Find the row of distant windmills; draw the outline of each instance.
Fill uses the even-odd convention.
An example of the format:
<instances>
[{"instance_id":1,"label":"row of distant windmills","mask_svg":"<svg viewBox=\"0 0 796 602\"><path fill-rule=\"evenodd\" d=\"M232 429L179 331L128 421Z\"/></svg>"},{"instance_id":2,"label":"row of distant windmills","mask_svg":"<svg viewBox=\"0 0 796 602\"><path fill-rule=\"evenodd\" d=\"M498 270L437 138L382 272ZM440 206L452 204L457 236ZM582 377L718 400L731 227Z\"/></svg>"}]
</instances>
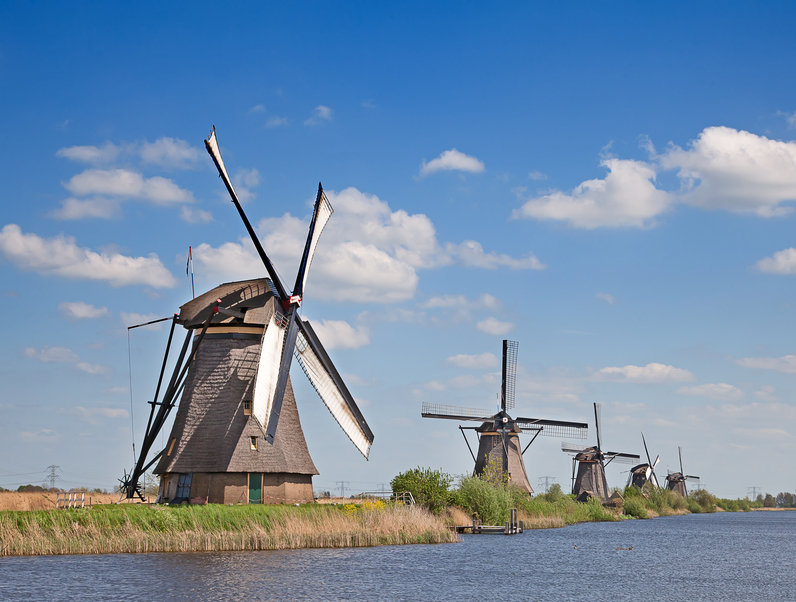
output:
<instances>
[{"instance_id":1,"label":"row of distant windmills","mask_svg":"<svg viewBox=\"0 0 796 602\"><path fill-rule=\"evenodd\" d=\"M500 410L492 415L490 411L428 403L423 404L421 415L428 418L481 422L480 427L459 426L475 464L474 475L484 474L490 464L497 464L507 474L511 483L533 493L525 468L524 457L525 453L538 436L587 439L588 423L521 417L513 418L507 413L515 406L516 369L518 342L503 340ZM589 447L566 442L562 442L562 451L572 455L572 492L580 502L592 497L606 501L611 497L604 468L612 462L632 465L640 459L640 455L620 452L604 451L601 436L601 405L595 402L594 406L596 445ZM643 432L641 433L648 462L631 467L627 484L642 488L649 479L658 488L658 481L654 471L660 459L651 462ZM666 478L667 488L687 497L686 480L697 481L699 477L684 474L682 466L682 449L678 448L680 456L680 472L670 472ZM464 430L474 430L478 439L478 453L474 454ZM523 448L519 434L530 434L530 440Z\"/></svg>"},{"instance_id":2,"label":"row of distant windmills","mask_svg":"<svg viewBox=\"0 0 796 602\"><path fill-rule=\"evenodd\" d=\"M120 481L126 498L142 497L139 480L151 467L160 478L158 501L212 503L280 503L313 500L312 476L319 474L310 456L301 426L289 372L294 357L331 414L366 460L375 437L310 323L298 315L309 271L322 231L334 211L320 184L318 188L307 237L293 290L288 292L244 212L228 174L213 130L204 143L264 266L267 277L222 284L187 303L171 319L171 326L144 436L133 470ZM473 454L476 474L484 471L488 464L497 461L513 482L532 494L522 456L538 435L586 439L588 424L510 416L507 411L513 408L518 343L504 340L500 412L496 413L425 404L422 416L482 422L481 427L459 427L474 430L479 439L478 454ZM595 405L597 447L577 448L565 443L564 451L577 453L573 460L573 493L606 499L609 494L603 466L611 462L639 460L638 455L601 451L599 412ZM173 409L178 408L169 437L160 451L154 449ZM177 324L188 330L175 359L170 355ZM668 477L670 488L686 492L682 471ZM521 451L519 433L532 433L532 440ZM654 477L654 465L650 462L643 478ZM168 364L173 364L171 377L164 381ZM574 478L574 462L578 462L578 475Z\"/></svg>"}]
</instances>

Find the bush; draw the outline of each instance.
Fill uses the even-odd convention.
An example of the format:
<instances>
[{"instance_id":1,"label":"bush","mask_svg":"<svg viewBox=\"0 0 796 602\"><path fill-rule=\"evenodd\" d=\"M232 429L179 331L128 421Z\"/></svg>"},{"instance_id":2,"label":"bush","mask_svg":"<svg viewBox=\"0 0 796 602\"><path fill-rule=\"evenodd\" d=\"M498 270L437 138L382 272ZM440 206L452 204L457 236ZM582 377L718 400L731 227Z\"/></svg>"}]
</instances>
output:
<instances>
[{"instance_id":1,"label":"bush","mask_svg":"<svg viewBox=\"0 0 796 602\"><path fill-rule=\"evenodd\" d=\"M467 512L487 525L499 525L508 520L511 508L515 507L515 496L521 494L527 498L527 494L523 491L519 491L514 487L505 487L501 485L495 485L482 476L463 477L455 494L455 501Z\"/></svg>"},{"instance_id":2,"label":"bush","mask_svg":"<svg viewBox=\"0 0 796 602\"><path fill-rule=\"evenodd\" d=\"M452 476L441 471L418 467L397 475L391 482L393 494L409 491L414 498L416 503L427 508L433 513L438 514L452 502L452 495L449 488L453 481Z\"/></svg>"},{"instance_id":3,"label":"bush","mask_svg":"<svg viewBox=\"0 0 796 602\"><path fill-rule=\"evenodd\" d=\"M701 512L706 512L711 513L716 511L716 505L717 499L705 489L701 489L693 492L689 497L688 503L690 511L695 512L692 508L695 502L700 508Z\"/></svg>"},{"instance_id":4,"label":"bush","mask_svg":"<svg viewBox=\"0 0 796 602\"><path fill-rule=\"evenodd\" d=\"M555 483L550 486L547 492L538 496L548 502L555 503L567 496L563 492L561 487L559 483Z\"/></svg>"},{"instance_id":5,"label":"bush","mask_svg":"<svg viewBox=\"0 0 796 602\"><path fill-rule=\"evenodd\" d=\"M635 497L627 497L624 502L624 514L630 516L641 519L645 519L649 518L646 508L643 501L639 495Z\"/></svg>"}]
</instances>

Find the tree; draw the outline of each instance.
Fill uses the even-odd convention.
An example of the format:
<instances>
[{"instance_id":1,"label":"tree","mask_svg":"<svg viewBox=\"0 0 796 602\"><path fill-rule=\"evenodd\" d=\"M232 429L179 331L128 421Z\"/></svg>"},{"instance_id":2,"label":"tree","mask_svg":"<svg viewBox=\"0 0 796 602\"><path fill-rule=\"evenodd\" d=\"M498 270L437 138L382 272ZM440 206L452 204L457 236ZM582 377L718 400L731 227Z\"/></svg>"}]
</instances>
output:
<instances>
[{"instance_id":1,"label":"tree","mask_svg":"<svg viewBox=\"0 0 796 602\"><path fill-rule=\"evenodd\" d=\"M774 497L769 493L766 493L763 502L763 506L767 508L772 508L776 507L776 501Z\"/></svg>"},{"instance_id":2,"label":"tree","mask_svg":"<svg viewBox=\"0 0 796 602\"><path fill-rule=\"evenodd\" d=\"M449 488L453 481L452 476L439 470L418 467L397 475L391 482L392 493L410 492L417 503L427 508L434 513L439 513L450 503L451 495Z\"/></svg>"}]
</instances>

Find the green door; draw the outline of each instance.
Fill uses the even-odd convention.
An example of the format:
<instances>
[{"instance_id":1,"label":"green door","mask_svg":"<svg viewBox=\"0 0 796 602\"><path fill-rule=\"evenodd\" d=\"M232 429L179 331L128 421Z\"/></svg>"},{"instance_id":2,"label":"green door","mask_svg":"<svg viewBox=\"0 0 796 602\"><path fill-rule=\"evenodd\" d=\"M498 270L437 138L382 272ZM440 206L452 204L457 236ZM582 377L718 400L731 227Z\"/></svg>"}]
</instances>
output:
<instances>
[{"instance_id":1,"label":"green door","mask_svg":"<svg viewBox=\"0 0 796 602\"><path fill-rule=\"evenodd\" d=\"M249 504L258 504L262 503L262 474L258 473L249 473Z\"/></svg>"}]
</instances>

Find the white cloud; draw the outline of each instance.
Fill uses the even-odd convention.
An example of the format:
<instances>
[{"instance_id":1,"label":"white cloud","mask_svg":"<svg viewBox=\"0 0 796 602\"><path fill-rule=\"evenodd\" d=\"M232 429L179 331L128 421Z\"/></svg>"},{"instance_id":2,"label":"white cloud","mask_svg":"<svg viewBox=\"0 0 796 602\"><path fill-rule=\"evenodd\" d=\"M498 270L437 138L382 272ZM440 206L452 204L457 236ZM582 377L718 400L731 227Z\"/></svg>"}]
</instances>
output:
<instances>
[{"instance_id":1,"label":"white cloud","mask_svg":"<svg viewBox=\"0 0 796 602\"><path fill-rule=\"evenodd\" d=\"M423 161L418 177L423 177L441 171L458 171L474 173L481 173L485 171L484 163L472 156L467 155L454 148L443 152L436 158L427 163Z\"/></svg>"},{"instance_id":2,"label":"white cloud","mask_svg":"<svg viewBox=\"0 0 796 602\"><path fill-rule=\"evenodd\" d=\"M494 269L501 266L509 267L511 269L529 269L542 270L546 268L532 253L525 258L517 259L505 254L497 254L494 250L486 255L481 244L475 241L469 240L457 245L453 243L446 243L446 251L450 257L467 267L476 267L488 269Z\"/></svg>"},{"instance_id":3,"label":"white cloud","mask_svg":"<svg viewBox=\"0 0 796 602\"><path fill-rule=\"evenodd\" d=\"M108 375L113 372L112 367L92 364L82 361L78 355L70 349L63 347L52 347L44 346L40 352L33 348L29 347L24 350L24 355L29 358L37 360L46 363L55 362L72 364L76 368L87 373L97 375Z\"/></svg>"},{"instance_id":4,"label":"white cloud","mask_svg":"<svg viewBox=\"0 0 796 602\"><path fill-rule=\"evenodd\" d=\"M756 268L760 271L766 273L786 275L792 274L796 274L796 250L792 247L781 251L775 252L772 257L767 257L760 260L756 263Z\"/></svg>"},{"instance_id":5,"label":"white cloud","mask_svg":"<svg viewBox=\"0 0 796 602\"><path fill-rule=\"evenodd\" d=\"M210 212L199 209L194 209L187 206L182 206L180 213L180 218L189 223L195 224L200 223L208 223L214 221L212 213Z\"/></svg>"},{"instance_id":6,"label":"white cloud","mask_svg":"<svg viewBox=\"0 0 796 602\"><path fill-rule=\"evenodd\" d=\"M594 295L596 299L604 301L611 305L615 304L617 302L616 298L612 295L607 293L598 292Z\"/></svg>"},{"instance_id":7,"label":"white cloud","mask_svg":"<svg viewBox=\"0 0 796 602\"><path fill-rule=\"evenodd\" d=\"M262 104L258 104L249 109L248 113L259 113L264 112L266 111L266 107Z\"/></svg>"},{"instance_id":8,"label":"white cloud","mask_svg":"<svg viewBox=\"0 0 796 602\"><path fill-rule=\"evenodd\" d=\"M722 209L739 213L754 213L762 217L769 217L791 213L792 207L781 206L783 202L796 200L796 142L783 142L726 127L710 127L704 129L686 151L674 145L660 157L660 164L665 169L677 169L682 186L680 197L685 203L705 209Z\"/></svg>"},{"instance_id":9,"label":"white cloud","mask_svg":"<svg viewBox=\"0 0 796 602\"><path fill-rule=\"evenodd\" d=\"M143 284L157 288L174 286L176 282L173 276L162 264L155 253L145 257L131 257L109 252L97 253L86 248L76 246L74 238L61 235L46 240L34 234L24 234L16 224L7 224L0 232L0 250L8 260L21 269L34 271L44 275L55 275L69 278L104 281L113 286L123 286L137 284Z\"/></svg>"},{"instance_id":10,"label":"white cloud","mask_svg":"<svg viewBox=\"0 0 796 602\"><path fill-rule=\"evenodd\" d=\"M490 335L498 336L507 334L515 328L515 324L508 322L502 322L493 317L489 317L476 324L476 328L480 331Z\"/></svg>"},{"instance_id":11,"label":"white cloud","mask_svg":"<svg viewBox=\"0 0 796 602\"><path fill-rule=\"evenodd\" d=\"M672 383L697 380L694 374L689 371L658 363L651 363L642 367L630 365L623 367L607 367L600 370L594 375L596 380L604 380L620 382L647 383Z\"/></svg>"},{"instance_id":12,"label":"white cloud","mask_svg":"<svg viewBox=\"0 0 796 602\"><path fill-rule=\"evenodd\" d=\"M281 117L275 116L268 119L265 124L265 127L269 128L284 127L289 126L290 120L286 117Z\"/></svg>"},{"instance_id":13,"label":"white cloud","mask_svg":"<svg viewBox=\"0 0 796 602\"><path fill-rule=\"evenodd\" d=\"M548 177L544 174L538 171L534 170L534 171L529 172L528 177L533 180L536 181L546 180L547 178Z\"/></svg>"},{"instance_id":14,"label":"white cloud","mask_svg":"<svg viewBox=\"0 0 796 602\"><path fill-rule=\"evenodd\" d=\"M172 180L158 176L145 178L139 173L124 169L90 169L72 177L69 181L63 184L66 189L78 196L83 196L92 194L107 195L148 200L161 205L178 202L187 203L193 202L193 195L188 191L180 188Z\"/></svg>"},{"instance_id":15,"label":"white cloud","mask_svg":"<svg viewBox=\"0 0 796 602\"><path fill-rule=\"evenodd\" d=\"M312 116L304 122L304 125L318 125L324 121L328 121L332 119L333 114L333 110L326 106L322 105L318 105L314 110Z\"/></svg>"},{"instance_id":16,"label":"white cloud","mask_svg":"<svg viewBox=\"0 0 796 602\"><path fill-rule=\"evenodd\" d=\"M123 387L113 387L106 389L105 388L102 392L104 393L117 394L125 394L129 393L129 388L125 386Z\"/></svg>"},{"instance_id":17,"label":"white cloud","mask_svg":"<svg viewBox=\"0 0 796 602\"><path fill-rule=\"evenodd\" d=\"M43 429L35 433L27 431L19 432L19 438L30 441L45 442L55 441L60 436L56 431L48 429Z\"/></svg>"},{"instance_id":18,"label":"white cloud","mask_svg":"<svg viewBox=\"0 0 796 602\"><path fill-rule=\"evenodd\" d=\"M74 161L98 165L114 162L123 153L123 147L119 147L109 141L101 147L93 146L76 146L59 149L56 153L56 156L66 158Z\"/></svg>"},{"instance_id":19,"label":"white cloud","mask_svg":"<svg viewBox=\"0 0 796 602\"><path fill-rule=\"evenodd\" d=\"M446 358L447 363L461 368L472 369L485 369L492 368L498 365L498 358L493 354L488 352L482 354L472 355L460 354Z\"/></svg>"},{"instance_id":20,"label":"white cloud","mask_svg":"<svg viewBox=\"0 0 796 602\"><path fill-rule=\"evenodd\" d=\"M135 326L159 319L163 317L157 314L151 313L145 314L130 312L119 312L119 316L122 323L125 327ZM166 322L158 322L158 323L140 327L145 330L157 331L161 329Z\"/></svg>"},{"instance_id":21,"label":"white cloud","mask_svg":"<svg viewBox=\"0 0 796 602\"><path fill-rule=\"evenodd\" d=\"M792 374L796 374L796 355L787 355L779 358L766 357L748 358L741 358L734 361L737 365L748 368L768 370L773 370L781 373Z\"/></svg>"},{"instance_id":22,"label":"white cloud","mask_svg":"<svg viewBox=\"0 0 796 602\"><path fill-rule=\"evenodd\" d=\"M33 348L29 347L24 350L24 355L29 358L44 362L56 362L73 363L80 360L79 356L71 350L65 347L54 347L44 346L40 352Z\"/></svg>"},{"instance_id":23,"label":"white cloud","mask_svg":"<svg viewBox=\"0 0 796 602\"><path fill-rule=\"evenodd\" d=\"M656 173L653 165L644 162L607 157L601 161L601 165L610 171L605 178L584 181L569 194L554 190L545 195L527 200L520 208L514 210L512 217L542 220L558 220L567 221L571 227L590 229L601 227L649 227L654 225L654 218L668 209L672 201L670 194L655 187Z\"/></svg>"},{"instance_id":24,"label":"white cloud","mask_svg":"<svg viewBox=\"0 0 796 602\"><path fill-rule=\"evenodd\" d=\"M110 314L109 310L105 307L98 307L79 301L77 302L64 302L59 304L58 309L67 317L71 319L99 318Z\"/></svg>"},{"instance_id":25,"label":"white cloud","mask_svg":"<svg viewBox=\"0 0 796 602\"><path fill-rule=\"evenodd\" d=\"M705 384L688 387L682 387L676 390L676 393L691 396L698 396L720 401L736 401L744 399L745 395L743 391L732 385L724 383L718 383L716 384Z\"/></svg>"},{"instance_id":26,"label":"white cloud","mask_svg":"<svg viewBox=\"0 0 796 602\"><path fill-rule=\"evenodd\" d=\"M356 349L370 344L370 331L365 327L354 328L345 321L327 320L323 320L319 322L311 322L312 326L318 335L325 349L329 350L336 349Z\"/></svg>"},{"instance_id":27,"label":"white cloud","mask_svg":"<svg viewBox=\"0 0 796 602\"><path fill-rule=\"evenodd\" d=\"M87 199L79 199L71 197L62 201L60 209L55 209L47 214L54 219L67 220L93 218L112 219L120 214L118 201L99 196Z\"/></svg>"},{"instance_id":28,"label":"white cloud","mask_svg":"<svg viewBox=\"0 0 796 602\"><path fill-rule=\"evenodd\" d=\"M487 254L468 244L445 248L438 242L434 225L425 214L410 215L404 210L393 211L386 202L351 187L338 193L327 191L327 195L336 212L324 230L318 252L313 261L308 287L309 294L338 301L350 301L388 303L412 299L418 283L417 270L438 268L455 262L486 267L505 265L517 269L533 267L536 261L533 257L515 260L505 255ZM202 244L194 250L194 258L208 279L249 278L264 274L264 269L249 240L242 237L239 243L225 243L218 247ZM258 227L263 245L279 270L289 274L297 268L305 243L309 219L300 219L288 213L278 218L267 218L260 221Z\"/></svg>"},{"instance_id":29,"label":"white cloud","mask_svg":"<svg viewBox=\"0 0 796 602\"><path fill-rule=\"evenodd\" d=\"M198 148L190 145L187 141L168 137L161 137L153 143L143 142L139 151L142 162L146 164L155 164L166 169L189 169L195 167L199 161L200 153Z\"/></svg>"},{"instance_id":30,"label":"white cloud","mask_svg":"<svg viewBox=\"0 0 796 602\"><path fill-rule=\"evenodd\" d=\"M260 185L260 175L257 169L238 169L232 178L234 187L239 200L242 204L254 199L257 196L250 190ZM226 189L222 192L220 192L225 200L228 199Z\"/></svg>"},{"instance_id":31,"label":"white cloud","mask_svg":"<svg viewBox=\"0 0 796 602\"><path fill-rule=\"evenodd\" d=\"M365 99L361 104L362 107L368 109L372 109L376 108L376 106L372 99Z\"/></svg>"},{"instance_id":32,"label":"white cloud","mask_svg":"<svg viewBox=\"0 0 796 602\"><path fill-rule=\"evenodd\" d=\"M776 388L772 386L768 385L762 385L759 390L754 393L756 398L766 402L774 402L779 400L778 396L776 394Z\"/></svg>"},{"instance_id":33,"label":"white cloud","mask_svg":"<svg viewBox=\"0 0 796 602\"><path fill-rule=\"evenodd\" d=\"M126 410L118 408L106 408L102 407L92 408L87 408L79 406L68 408L64 408L60 410L60 414L68 414L78 416L92 425L99 425L102 418L119 419L129 418L129 414Z\"/></svg>"}]
</instances>

